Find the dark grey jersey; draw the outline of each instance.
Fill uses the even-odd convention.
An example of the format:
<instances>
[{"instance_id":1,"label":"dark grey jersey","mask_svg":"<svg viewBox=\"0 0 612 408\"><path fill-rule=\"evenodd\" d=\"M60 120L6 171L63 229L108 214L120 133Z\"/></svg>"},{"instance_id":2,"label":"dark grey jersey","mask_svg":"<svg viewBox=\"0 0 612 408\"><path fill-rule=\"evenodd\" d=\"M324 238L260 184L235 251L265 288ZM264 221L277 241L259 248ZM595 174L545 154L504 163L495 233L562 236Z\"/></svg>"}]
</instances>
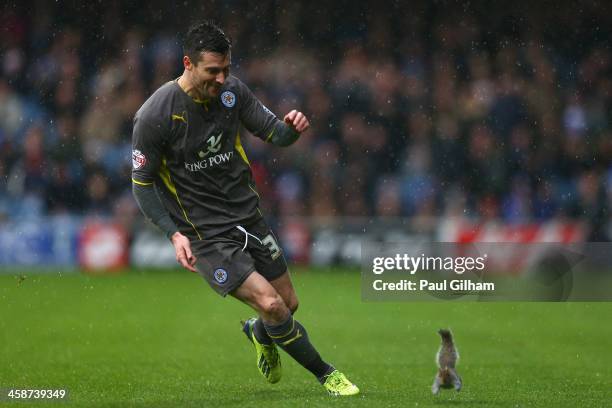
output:
<instances>
[{"instance_id":1,"label":"dark grey jersey","mask_svg":"<svg viewBox=\"0 0 612 408\"><path fill-rule=\"evenodd\" d=\"M132 181L140 185L154 185L162 202L181 232L192 240L207 238L228 230L240 224L248 224L261 218L258 194L253 182L248 159L241 143L241 125L263 140L270 140L275 132L284 124L255 97L245 84L235 77L229 76L222 87L219 97L205 101L196 102L182 90L176 81L169 82L160 87L143 105L136 114L134 120L132 160L133 159Z\"/></svg>"}]
</instances>

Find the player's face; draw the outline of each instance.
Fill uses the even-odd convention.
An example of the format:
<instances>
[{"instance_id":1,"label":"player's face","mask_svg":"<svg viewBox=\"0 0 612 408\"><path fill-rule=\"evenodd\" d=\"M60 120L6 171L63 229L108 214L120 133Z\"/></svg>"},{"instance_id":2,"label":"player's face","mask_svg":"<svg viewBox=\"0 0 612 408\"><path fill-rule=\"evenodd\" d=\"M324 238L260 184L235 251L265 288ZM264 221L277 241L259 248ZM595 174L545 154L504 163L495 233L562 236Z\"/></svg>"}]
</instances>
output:
<instances>
[{"instance_id":1,"label":"player's face","mask_svg":"<svg viewBox=\"0 0 612 408\"><path fill-rule=\"evenodd\" d=\"M201 54L201 58L197 65L193 65L193 84L204 98L215 97L219 95L220 89L229 75L229 70L231 57L229 53L225 55L209 52L205 52Z\"/></svg>"}]
</instances>

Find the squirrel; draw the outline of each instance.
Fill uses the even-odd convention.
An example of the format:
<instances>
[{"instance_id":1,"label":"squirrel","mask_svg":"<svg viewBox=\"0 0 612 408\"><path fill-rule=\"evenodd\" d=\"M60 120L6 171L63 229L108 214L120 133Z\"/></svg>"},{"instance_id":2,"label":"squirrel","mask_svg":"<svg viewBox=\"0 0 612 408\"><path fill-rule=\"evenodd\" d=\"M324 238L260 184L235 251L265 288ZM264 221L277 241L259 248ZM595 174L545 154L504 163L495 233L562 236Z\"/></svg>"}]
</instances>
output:
<instances>
[{"instance_id":1,"label":"squirrel","mask_svg":"<svg viewBox=\"0 0 612 408\"><path fill-rule=\"evenodd\" d=\"M435 377L432 387L432 392L435 396L439 393L440 388L448 389L454 387L456 391L460 391L462 387L462 381L455 369L456 364L459 358L458 352L454 344L451 331L447 329L441 329L437 332L440 334L442 340L441 345L436 355L436 362L438 367L438 371Z\"/></svg>"}]
</instances>

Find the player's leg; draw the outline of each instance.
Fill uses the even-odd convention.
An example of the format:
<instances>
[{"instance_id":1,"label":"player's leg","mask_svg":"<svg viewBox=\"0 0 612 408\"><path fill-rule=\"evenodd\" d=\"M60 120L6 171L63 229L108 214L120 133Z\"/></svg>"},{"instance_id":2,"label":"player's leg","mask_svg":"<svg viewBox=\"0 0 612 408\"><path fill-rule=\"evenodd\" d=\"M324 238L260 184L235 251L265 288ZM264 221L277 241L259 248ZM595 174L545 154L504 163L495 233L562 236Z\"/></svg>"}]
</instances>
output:
<instances>
[{"instance_id":1,"label":"player's leg","mask_svg":"<svg viewBox=\"0 0 612 408\"><path fill-rule=\"evenodd\" d=\"M257 238L249 240L248 250L254 260L256 269L269 281L276 290L292 313L294 313L298 305L298 300L290 280L286 262L276 238L264 220L260 220L253 225L248 226L248 233L252 234ZM254 332L260 341L274 344L266 330L262 318L258 317L252 323Z\"/></svg>"},{"instance_id":2,"label":"player's leg","mask_svg":"<svg viewBox=\"0 0 612 408\"><path fill-rule=\"evenodd\" d=\"M358 388L347 379L344 375L322 360L319 354L310 341L306 329L292 316L298 305L298 300L287 269L287 264L275 236L263 220L257 223L246 228L250 233L255 235L259 239L249 241L249 252L254 260L256 269L269 283L276 293L283 301L285 305L284 315L276 315L276 322L269 322L265 315L260 313L261 317L253 322L256 329L260 324L272 341L317 377L331 395L353 395L359 392ZM264 305L270 303L265 300Z\"/></svg>"},{"instance_id":3,"label":"player's leg","mask_svg":"<svg viewBox=\"0 0 612 408\"><path fill-rule=\"evenodd\" d=\"M252 272L239 287L229 294L252 307L264 321L273 324L279 324L283 322L286 317L290 312L283 299L271 284L262 275L257 272Z\"/></svg>"},{"instance_id":4,"label":"player's leg","mask_svg":"<svg viewBox=\"0 0 612 408\"><path fill-rule=\"evenodd\" d=\"M264 321L261 316L249 319L245 322L242 321L243 331L247 337L254 345L256 350L258 367L269 382L274 383L280 380L281 376L281 365L280 358L274 342L270 337L264 325ZM287 272L279 278L270 283L278 295L280 295L284 303L292 314L297 308L297 299ZM249 294L254 298L265 299L266 287L267 280L260 276L255 276L252 278L253 286L257 288ZM252 299L248 304L256 310L259 310ZM267 300L270 303L275 303L279 300L276 298ZM248 294L238 294L237 298L249 296ZM261 365L268 365L262 369ZM271 293L266 296L275 296Z\"/></svg>"},{"instance_id":5,"label":"player's leg","mask_svg":"<svg viewBox=\"0 0 612 408\"><path fill-rule=\"evenodd\" d=\"M260 316L266 331L273 342L284 350L299 363L320 379L332 372L334 368L322 360L319 354L309 341L305 328L294 319L289 309L280 295L269 281L255 271L245 281L232 295L248 304L255 309Z\"/></svg>"},{"instance_id":6,"label":"player's leg","mask_svg":"<svg viewBox=\"0 0 612 408\"><path fill-rule=\"evenodd\" d=\"M281 379L282 373L281 361L275 344L266 332L262 321L262 317L275 322L279 321L279 316L284 316L288 311L282 299L266 279L256 272L252 272L242 284L238 288L231 292L230 295L240 300L253 308L261 317L248 319L247 321L242 323L244 333L254 346L256 351L256 361L258 369L263 376L271 383L276 383Z\"/></svg>"},{"instance_id":7,"label":"player's leg","mask_svg":"<svg viewBox=\"0 0 612 408\"><path fill-rule=\"evenodd\" d=\"M199 242L192 246L197 258L196 268L200 274L216 292L223 296L234 293L247 280L251 282L248 286L253 288L255 292L260 294L260 299L266 299L274 295L274 290L268 282L254 271L254 261L248 252L242 250L241 234L231 231L214 238ZM282 375L280 359L276 346L271 340L263 344L257 341L256 337L253 333L250 325L243 325L248 339L253 343L256 351L256 361L259 372L270 382L274 383L279 381ZM286 308L280 297L276 303L280 307Z\"/></svg>"},{"instance_id":8,"label":"player's leg","mask_svg":"<svg viewBox=\"0 0 612 408\"><path fill-rule=\"evenodd\" d=\"M359 389L346 378L346 376L326 363L329 367L326 373L323 377L318 377L319 380L329 393L333 395L353 395L358 393ZM293 315L297 310L299 302L289 274L287 272L276 279L270 281L271 284L281 296L289 309ZM299 322L294 320L296 324L303 328ZM306 331L303 330L304 335L307 336Z\"/></svg>"},{"instance_id":9,"label":"player's leg","mask_svg":"<svg viewBox=\"0 0 612 408\"><path fill-rule=\"evenodd\" d=\"M269 282L258 273L254 271L232 295L252 306L260 316L266 331L274 343L280 347L305 368L315 375L330 393L334 395L353 395L359 392L358 388L353 384L341 373L332 366L324 361L310 341L306 330L293 316L289 308L273 285L275 281L278 287L285 291L288 299L296 298L290 279L286 273L280 282L276 280ZM296 302L291 304L297 306Z\"/></svg>"},{"instance_id":10,"label":"player's leg","mask_svg":"<svg viewBox=\"0 0 612 408\"><path fill-rule=\"evenodd\" d=\"M270 281L270 283L281 297L292 314L295 314L299 304L298 298L292 283L289 272L288 271L276 279Z\"/></svg>"},{"instance_id":11,"label":"player's leg","mask_svg":"<svg viewBox=\"0 0 612 408\"><path fill-rule=\"evenodd\" d=\"M269 282L281 297L291 313L293 314L297 309L299 303L288 272L287 272L279 277ZM262 318L258 316L258 318L249 319L247 323L251 326L253 332L261 344L275 344L269 336L265 328ZM244 330L248 338L248 330L245 326Z\"/></svg>"}]
</instances>

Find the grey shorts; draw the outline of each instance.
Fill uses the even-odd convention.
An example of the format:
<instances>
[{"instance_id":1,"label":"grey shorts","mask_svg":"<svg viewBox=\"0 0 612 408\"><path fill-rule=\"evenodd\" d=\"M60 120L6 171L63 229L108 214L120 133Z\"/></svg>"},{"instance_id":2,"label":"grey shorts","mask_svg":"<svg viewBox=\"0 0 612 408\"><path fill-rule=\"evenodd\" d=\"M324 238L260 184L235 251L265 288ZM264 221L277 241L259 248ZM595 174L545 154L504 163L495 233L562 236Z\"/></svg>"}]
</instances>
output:
<instances>
[{"instance_id":1,"label":"grey shorts","mask_svg":"<svg viewBox=\"0 0 612 408\"><path fill-rule=\"evenodd\" d=\"M197 258L196 265L197 271L219 295L225 296L239 287L253 271L257 271L269 281L276 279L287 271L287 264L276 238L266 223L262 219L250 225L237 226L226 232L208 239L192 242L192 251Z\"/></svg>"}]
</instances>

